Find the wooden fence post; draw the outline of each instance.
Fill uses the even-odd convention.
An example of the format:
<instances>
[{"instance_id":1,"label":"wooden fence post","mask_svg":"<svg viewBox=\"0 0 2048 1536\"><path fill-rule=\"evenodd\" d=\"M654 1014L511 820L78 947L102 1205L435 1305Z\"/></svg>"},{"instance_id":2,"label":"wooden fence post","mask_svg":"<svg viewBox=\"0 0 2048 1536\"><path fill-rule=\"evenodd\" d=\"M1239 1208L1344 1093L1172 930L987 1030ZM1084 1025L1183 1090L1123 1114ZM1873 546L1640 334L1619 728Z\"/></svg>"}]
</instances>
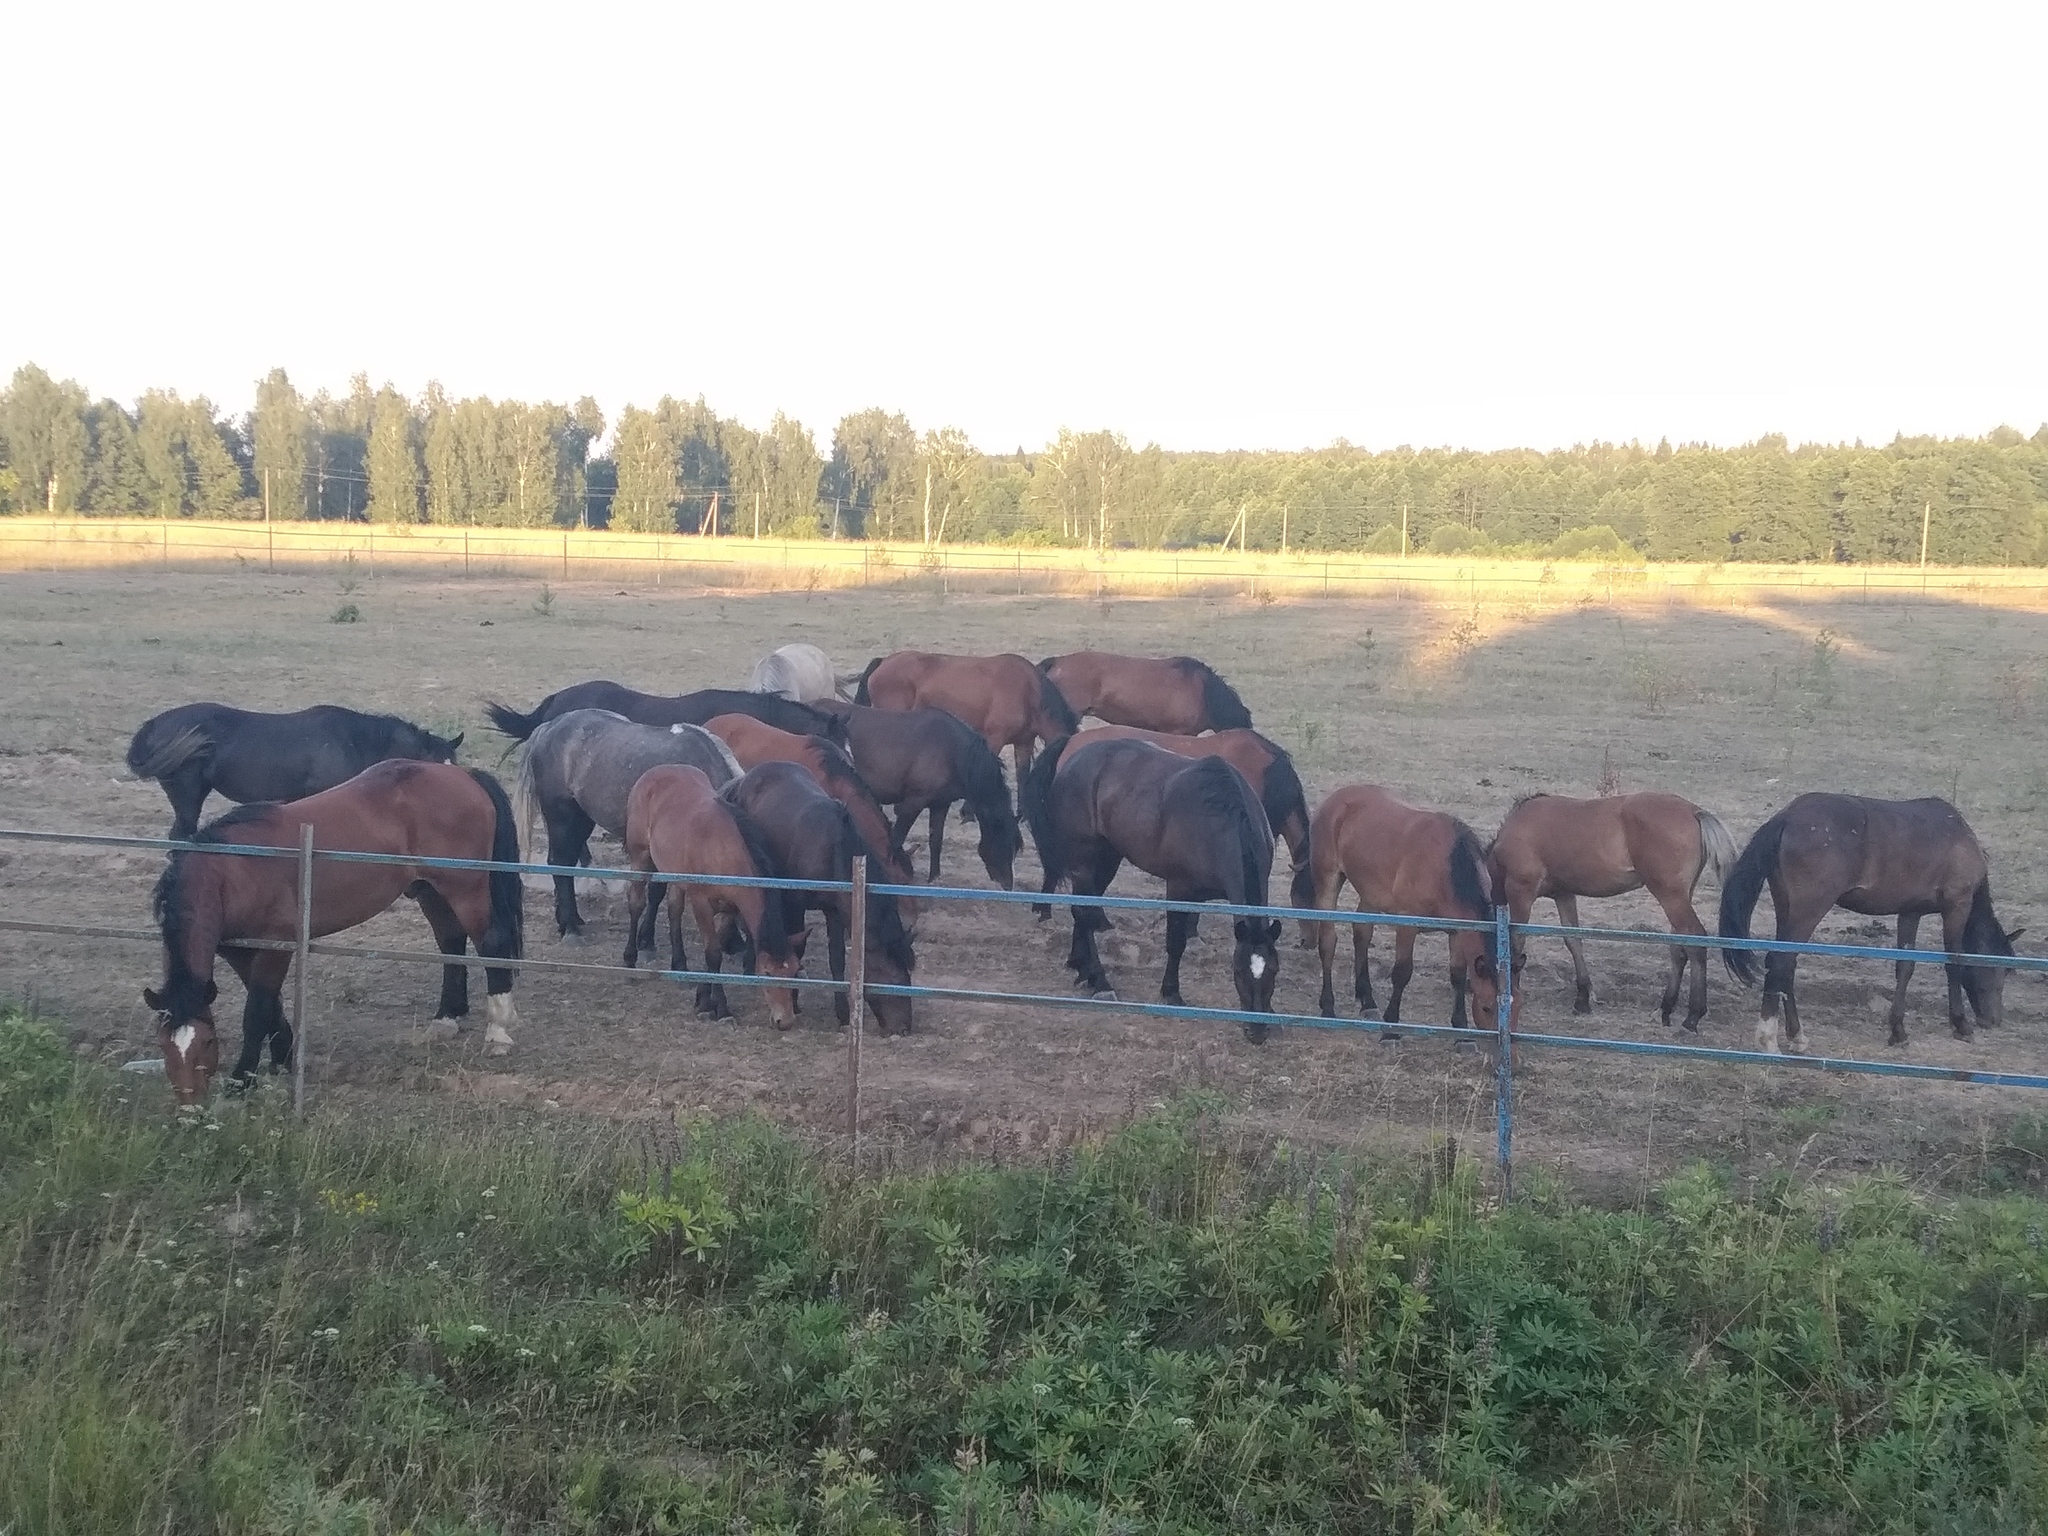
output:
<instances>
[{"instance_id":1,"label":"wooden fence post","mask_svg":"<svg viewBox=\"0 0 2048 1536\"><path fill-rule=\"evenodd\" d=\"M852 1143L853 1167L859 1168L862 1076L862 1050L864 1029L868 870L865 854L852 859L852 888L848 940L849 953L848 968L849 1049L848 1128Z\"/></svg>"},{"instance_id":2,"label":"wooden fence post","mask_svg":"<svg viewBox=\"0 0 2048 1536\"><path fill-rule=\"evenodd\" d=\"M314 829L310 823L301 823L298 865L298 907L296 944L293 966L293 1007L292 1094L294 1113L303 1117L306 1043L308 1024L307 1005L307 975L310 953Z\"/></svg>"}]
</instances>

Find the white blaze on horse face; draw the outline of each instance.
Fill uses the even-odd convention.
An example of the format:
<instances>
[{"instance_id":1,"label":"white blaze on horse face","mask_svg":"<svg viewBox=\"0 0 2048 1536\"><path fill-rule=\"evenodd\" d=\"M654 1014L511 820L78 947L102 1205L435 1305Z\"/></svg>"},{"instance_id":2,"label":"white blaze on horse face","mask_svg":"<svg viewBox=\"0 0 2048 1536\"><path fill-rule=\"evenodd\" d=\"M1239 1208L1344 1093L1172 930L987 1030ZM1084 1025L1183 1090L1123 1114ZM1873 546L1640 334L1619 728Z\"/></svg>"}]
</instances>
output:
<instances>
[{"instance_id":1,"label":"white blaze on horse face","mask_svg":"<svg viewBox=\"0 0 2048 1536\"><path fill-rule=\"evenodd\" d=\"M1251 955L1248 962L1251 976L1255 979L1263 978L1266 968L1266 961L1262 954L1256 954Z\"/></svg>"},{"instance_id":2,"label":"white blaze on horse face","mask_svg":"<svg viewBox=\"0 0 2048 1536\"><path fill-rule=\"evenodd\" d=\"M489 995L486 1002L487 1024L485 1035L486 1045L501 1053L515 1044L507 1028L518 1020L510 992Z\"/></svg>"},{"instance_id":3,"label":"white blaze on horse face","mask_svg":"<svg viewBox=\"0 0 2048 1536\"><path fill-rule=\"evenodd\" d=\"M196 1030L191 1024L182 1025L173 1032L172 1040L181 1060L187 1058L196 1035Z\"/></svg>"}]
</instances>

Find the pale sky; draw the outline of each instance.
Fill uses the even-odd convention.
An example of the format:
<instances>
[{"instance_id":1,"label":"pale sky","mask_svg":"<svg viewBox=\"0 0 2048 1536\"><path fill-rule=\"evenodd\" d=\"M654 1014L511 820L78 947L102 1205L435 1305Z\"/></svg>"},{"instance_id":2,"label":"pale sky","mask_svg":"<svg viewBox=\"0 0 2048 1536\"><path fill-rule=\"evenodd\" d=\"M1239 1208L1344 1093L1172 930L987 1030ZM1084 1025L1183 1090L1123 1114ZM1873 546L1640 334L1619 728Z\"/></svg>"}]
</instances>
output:
<instances>
[{"instance_id":1,"label":"pale sky","mask_svg":"<svg viewBox=\"0 0 2048 1536\"><path fill-rule=\"evenodd\" d=\"M967 431L984 450L1038 446L1064 425L1184 448L1426 444L1550 447L1588 440L1888 440L1896 431L1966 434L2048 421L2047 5L774 6L66 5L28 0L7 14L8 234L0 244L0 371L28 359L121 399L167 384L241 414L261 373L282 364L303 388L342 388L357 370L402 388L620 404L689 395L757 425L781 408L828 440L840 414L875 404Z\"/></svg>"}]
</instances>

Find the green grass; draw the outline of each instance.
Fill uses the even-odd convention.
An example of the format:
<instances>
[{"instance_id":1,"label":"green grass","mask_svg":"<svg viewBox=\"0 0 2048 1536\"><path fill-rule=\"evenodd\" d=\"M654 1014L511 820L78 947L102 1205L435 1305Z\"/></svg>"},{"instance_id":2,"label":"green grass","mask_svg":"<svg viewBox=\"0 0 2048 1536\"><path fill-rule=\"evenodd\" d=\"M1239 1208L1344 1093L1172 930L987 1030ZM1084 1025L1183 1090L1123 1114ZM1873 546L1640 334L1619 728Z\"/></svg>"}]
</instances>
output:
<instances>
[{"instance_id":1,"label":"green grass","mask_svg":"<svg viewBox=\"0 0 2048 1536\"><path fill-rule=\"evenodd\" d=\"M547 1119L457 1117L444 1110L292 1123L271 1094L174 1118L159 1083L79 1070L48 1027L12 1014L0 1032L0 1531L145 1533L1142 1531L1637 1532L2035 1531L2048 1519L2048 1208L2020 1195L1931 1203L1888 1176L1826 1190L1780 1183L1739 1194L1707 1168L1685 1173L1641 1211L1595 1211L1542 1191L1506 1213L1489 1209L1475 1165L1440 1157L1393 1169L1224 1146L1199 1098L1084 1151L1036 1165L857 1180L755 1121L688 1127L650 1167L625 1134Z\"/></svg>"}]
</instances>

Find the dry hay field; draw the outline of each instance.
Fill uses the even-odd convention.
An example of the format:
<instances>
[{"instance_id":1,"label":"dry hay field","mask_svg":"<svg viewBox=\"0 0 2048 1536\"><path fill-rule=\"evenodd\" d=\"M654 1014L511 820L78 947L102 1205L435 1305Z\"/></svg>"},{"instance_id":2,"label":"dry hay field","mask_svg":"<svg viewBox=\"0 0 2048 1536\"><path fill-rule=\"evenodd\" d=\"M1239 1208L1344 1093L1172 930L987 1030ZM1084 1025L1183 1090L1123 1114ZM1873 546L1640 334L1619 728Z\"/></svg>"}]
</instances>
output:
<instances>
[{"instance_id":1,"label":"dry hay field","mask_svg":"<svg viewBox=\"0 0 2048 1536\"><path fill-rule=\"evenodd\" d=\"M2048 931L2046 615L1939 598L1888 604L1782 596L1706 607L1403 600L1088 599L898 591L734 592L369 576L87 572L0 575L0 800L8 826L162 836L165 798L121 766L129 733L152 712L200 698L274 710L331 700L469 732L464 761L491 767L504 744L483 726L483 698L530 704L565 683L604 676L660 692L743 683L757 654L792 639L817 642L846 670L895 647L1040 655L1084 647L1203 656L1239 687L1261 729L1294 751L1312 802L1340 782L1375 781L1492 830L1518 794L1669 788L1720 812L1740 838L1801 789L1953 797L1986 842L2004 922L2028 924L2027 951ZM1026 1155L1091 1133L1198 1085L1224 1094L1243 1133L1313 1144L1407 1149L1450 1133L1477 1149L1491 1136L1492 1088L1485 1051L1444 1041L1296 1027L1257 1047L1228 1027L957 1003L921 1004L914 1037L867 1042L867 1131L892 1159ZM311 974L311 1093L369 1114L399 1095L524 1105L615 1120L748 1108L828 1134L843 1123L846 1050L818 993L796 1031L778 1036L744 990L737 1028L696 1022L673 984L530 973L520 981L518 1050L486 1060L476 1030L447 1042L426 1036L437 980L427 968L319 957ZM1896 1167L1918 1182L1964 1178L2048 1102L2015 1090L1529 1049L1521 1054L1517 1103L1518 1157L1585 1186L1623 1193L1699 1157L1750 1173ZM142 945L0 934L0 991L70 1025L81 1053L122 1060L153 1049L140 991L159 959ZM1063 994L1067 926L1013 906L934 903L921 928L920 982ZM143 926L160 854L0 843L0 916ZM1575 1021L1567 954L1537 941L1525 980L1525 1029L1660 1040L1661 947L1591 946L1598 1011ZM1923 970L1914 985L1909 1060L2048 1073L2048 992L2034 975L2014 978L2004 1027L1964 1044L1948 1037L1940 973ZM1882 1057L1888 967L1807 959L1801 966L1803 1014L1816 1053ZM1125 998L1157 995L1164 919L1121 913L1103 952ZM1230 1007L1226 925L1211 918L1187 958L1189 1001ZM532 955L610 960L624 902L593 904L600 949L564 949L537 891L527 904ZM1714 963L1704 1042L1748 1046L1757 1002ZM1422 940L1409 1018L1448 1021L1442 938ZM1319 975L1288 934L1277 1006L1313 1013ZM426 926L407 903L360 932L360 942L430 949ZM1642 896L1584 906L1588 923L1655 928L1660 915ZM948 879L985 886L969 828L949 839ZM1887 942L1889 925L1836 913L1819 939ZM239 987L220 966L227 1050L239 1039ZM1116 894L1158 894L1158 884L1126 868ZM1338 997L1350 1006L1348 944L1339 944Z\"/></svg>"}]
</instances>

